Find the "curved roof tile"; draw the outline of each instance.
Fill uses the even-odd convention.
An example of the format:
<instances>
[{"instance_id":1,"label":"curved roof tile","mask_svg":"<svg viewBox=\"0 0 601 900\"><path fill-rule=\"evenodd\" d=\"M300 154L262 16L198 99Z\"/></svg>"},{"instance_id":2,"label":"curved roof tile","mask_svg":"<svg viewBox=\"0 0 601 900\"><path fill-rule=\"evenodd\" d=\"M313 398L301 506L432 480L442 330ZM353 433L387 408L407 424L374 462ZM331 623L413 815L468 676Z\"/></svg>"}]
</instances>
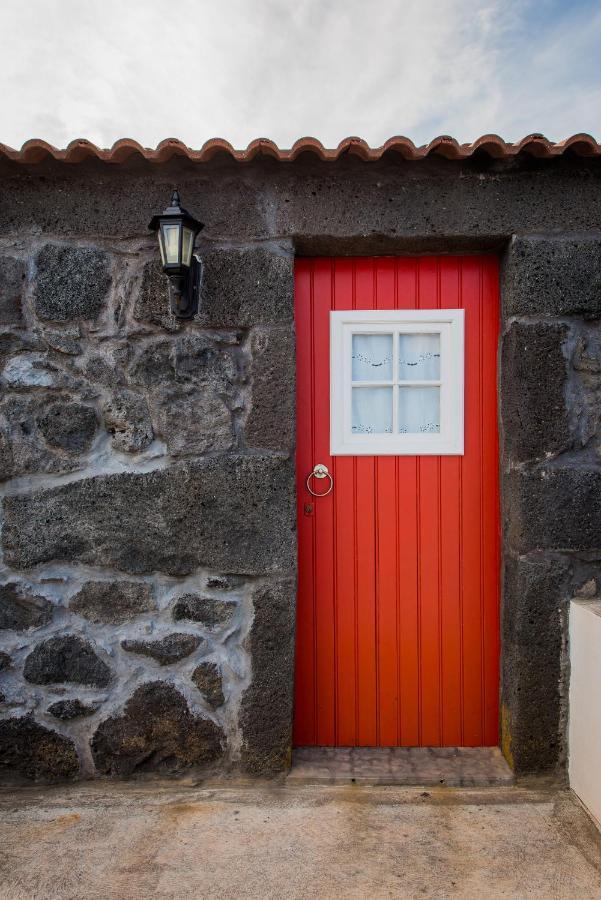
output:
<instances>
[{"instance_id":1,"label":"curved roof tile","mask_svg":"<svg viewBox=\"0 0 601 900\"><path fill-rule=\"evenodd\" d=\"M356 156L366 161L376 161L388 152L396 152L405 160L414 161L423 159L430 155L439 155L451 160L467 159L479 151L500 159L512 158L523 152L542 159L560 156L569 150L582 157L601 157L601 145L591 136L584 133L576 134L559 143L550 142L541 134L534 133L515 143L507 143L496 134L486 134L469 144L459 144L454 138L444 135L436 137L426 145L417 146L408 138L401 136L390 137L381 147L373 148L359 137L347 137L334 149L326 149L319 140L311 137L299 138L290 149L280 149L273 141L263 138L254 139L245 150L236 150L228 141L218 138L207 140L199 150L192 149L177 139L169 138L160 142L155 149L145 148L134 139L119 139L110 149L103 149L84 139L73 140L65 149L58 149L43 140L35 139L27 141L18 151L0 143L0 158L24 164L35 164L51 159L71 164L94 158L113 164L121 163L133 157L142 158L153 163L162 163L178 156L197 162L209 162L217 153L225 153L238 162L248 162L259 156L267 156L282 162L291 162L304 153L311 153L323 161L334 161L347 154Z\"/></svg>"}]
</instances>

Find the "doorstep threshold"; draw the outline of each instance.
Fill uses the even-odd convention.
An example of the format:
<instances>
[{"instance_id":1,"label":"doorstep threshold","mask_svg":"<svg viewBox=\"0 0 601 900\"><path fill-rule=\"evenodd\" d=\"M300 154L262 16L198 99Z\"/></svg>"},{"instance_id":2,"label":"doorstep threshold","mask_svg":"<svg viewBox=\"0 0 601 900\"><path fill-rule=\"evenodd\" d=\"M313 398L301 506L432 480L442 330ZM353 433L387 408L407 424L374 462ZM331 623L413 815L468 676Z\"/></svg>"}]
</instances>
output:
<instances>
[{"instance_id":1,"label":"doorstep threshold","mask_svg":"<svg viewBox=\"0 0 601 900\"><path fill-rule=\"evenodd\" d=\"M288 781L293 783L320 784L411 785L462 787L479 787L513 785L514 776L498 747L394 747L390 748L372 747L298 747L293 750L292 767L288 775Z\"/></svg>"}]
</instances>

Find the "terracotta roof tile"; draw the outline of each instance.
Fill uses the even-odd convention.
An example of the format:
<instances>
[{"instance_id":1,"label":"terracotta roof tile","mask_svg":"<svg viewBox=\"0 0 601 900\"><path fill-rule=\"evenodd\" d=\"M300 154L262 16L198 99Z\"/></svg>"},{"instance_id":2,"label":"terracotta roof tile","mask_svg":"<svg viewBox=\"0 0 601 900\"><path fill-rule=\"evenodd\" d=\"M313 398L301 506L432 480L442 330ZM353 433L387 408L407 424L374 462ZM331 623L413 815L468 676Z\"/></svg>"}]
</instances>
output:
<instances>
[{"instance_id":1,"label":"terracotta roof tile","mask_svg":"<svg viewBox=\"0 0 601 900\"><path fill-rule=\"evenodd\" d=\"M26 164L33 164L52 159L68 163L77 163L92 157L115 165L135 156L156 163L165 162L175 156L183 156L195 162L209 162L216 154L225 152L235 160L244 163L261 156L268 156L282 162L294 161L301 153L311 153L323 161L334 161L347 153L368 161L377 161L385 152L394 151L407 160L420 160L430 155L439 155L451 160L460 160L468 158L478 151L487 153L492 158L508 159L523 153L542 158L551 158L560 156L569 150L582 157L601 157L601 145L590 135L583 133L574 135L559 143L550 142L541 134L534 133L515 143L507 143L496 134L483 135L472 143L460 144L450 136L439 136L426 145L417 146L407 137L393 136L380 147L372 148L363 140L357 137L347 137L334 149L326 149L319 140L309 137L301 138L289 149L280 149L272 140L261 138L252 141L245 150L236 150L228 141L217 138L209 140L198 150L193 150L180 141L172 138L161 141L155 149L145 148L132 139L120 139L109 149L102 149L82 138L70 142L66 149L58 149L42 140L35 139L27 141L18 151L0 143L0 158Z\"/></svg>"}]
</instances>

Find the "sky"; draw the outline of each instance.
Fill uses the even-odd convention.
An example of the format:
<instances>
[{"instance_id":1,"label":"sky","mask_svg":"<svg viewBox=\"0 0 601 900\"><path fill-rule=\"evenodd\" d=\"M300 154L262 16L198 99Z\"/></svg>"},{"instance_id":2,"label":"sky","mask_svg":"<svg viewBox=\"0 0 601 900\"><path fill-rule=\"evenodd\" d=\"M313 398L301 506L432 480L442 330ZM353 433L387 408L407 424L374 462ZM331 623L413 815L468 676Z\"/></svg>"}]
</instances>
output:
<instances>
[{"instance_id":1,"label":"sky","mask_svg":"<svg viewBox=\"0 0 601 900\"><path fill-rule=\"evenodd\" d=\"M151 147L167 137L177 137L195 149L212 137L222 137L241 149L256 137L269 137L284 149L308 134L334 148L345 136L359 135L374 147L401 133L420 145L441 134L450 134L465 143L492 131L513 142L534 131L556 141L583 130L601 139L601 0L220 0L0 0L0 142L16 148L34 136L62 148L72 139L84 137L105 148L124 136Z\"/></svg>"}]
</instances>

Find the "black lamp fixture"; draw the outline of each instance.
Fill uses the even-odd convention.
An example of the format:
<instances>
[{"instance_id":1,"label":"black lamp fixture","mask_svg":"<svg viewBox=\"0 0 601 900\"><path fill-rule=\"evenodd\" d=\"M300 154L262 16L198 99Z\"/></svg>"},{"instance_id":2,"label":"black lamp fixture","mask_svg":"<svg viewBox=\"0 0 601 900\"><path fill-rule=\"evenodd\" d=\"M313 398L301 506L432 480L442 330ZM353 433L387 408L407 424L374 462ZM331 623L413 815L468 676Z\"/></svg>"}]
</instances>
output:
<instances>
[{"instance_id":1,"label":"black lamp fixture","mask_svg":"<svg viewBox=\"0 0 601 900\"><path fill-rule=\"evenodd\" d=\"M148 226L153 232L157 230L163 270L170 280L170 295L172 312L177 318L188 319L193 317L197 311L201 271L201 264L193 252L196 236L204 226L180 206L179 192L174 189L169 207L161 214L154 216Z\"/></svg>"}]
</instances>

